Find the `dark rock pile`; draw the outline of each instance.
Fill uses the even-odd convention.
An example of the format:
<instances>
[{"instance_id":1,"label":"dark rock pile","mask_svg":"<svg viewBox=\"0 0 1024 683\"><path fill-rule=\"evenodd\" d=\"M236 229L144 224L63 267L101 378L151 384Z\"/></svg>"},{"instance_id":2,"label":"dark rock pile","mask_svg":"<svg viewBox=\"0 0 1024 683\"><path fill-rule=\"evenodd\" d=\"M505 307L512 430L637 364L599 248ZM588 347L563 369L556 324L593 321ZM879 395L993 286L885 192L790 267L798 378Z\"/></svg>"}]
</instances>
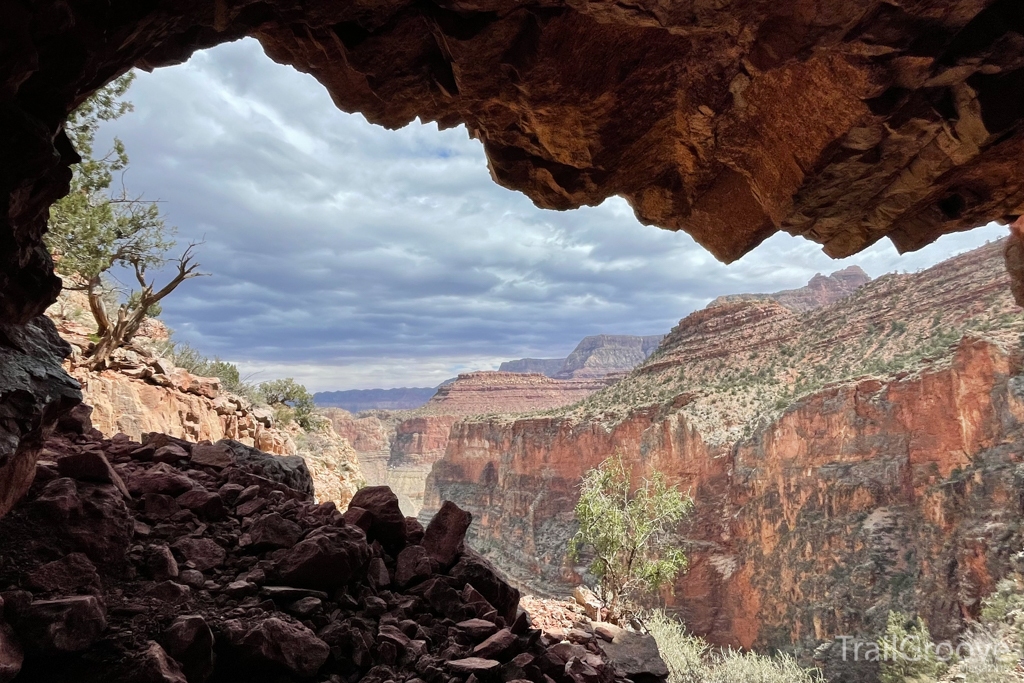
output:
<instances>
[{"instance_id":1,"label":"dark rock pile","mask_svg":"<svg viewBox=\"0 0 1024 683\"><path fill-rule=\"evenodd\" d=\"M400 512L396 496L386 487L362 488L344 513L331 502L315 504L309 474L301 460L266 455L233 442L194 444L155 434L138 444L121 435L106 441L85 422L48 440L29 494L0 524L0 681L171 683L293 681L440 683L610 683L627 679L644 683L668 674L649 642L630 643L631 634L580 630L563 643L531 626L529 615L519 608L519 594L493 566L462 544L471 516L447 502L426 529Z\"/></svg>"}]
</instances>

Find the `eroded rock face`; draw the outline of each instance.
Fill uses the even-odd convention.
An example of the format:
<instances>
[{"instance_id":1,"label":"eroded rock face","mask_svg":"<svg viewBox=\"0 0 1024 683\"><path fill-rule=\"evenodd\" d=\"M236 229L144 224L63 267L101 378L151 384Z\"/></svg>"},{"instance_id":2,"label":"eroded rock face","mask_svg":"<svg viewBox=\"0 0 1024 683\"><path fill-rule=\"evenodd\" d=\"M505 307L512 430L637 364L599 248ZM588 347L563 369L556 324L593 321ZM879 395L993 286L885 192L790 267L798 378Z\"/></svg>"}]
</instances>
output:
<instances>
[{"instance_id":1,"label":"eroded rock face","mask_svg":"<svg viewBox=\"0 0 1024 683\"><path fill-rule=\"evenodd\" d=\"M980 601L1011 568L1010 558L1024 542L1020 453L1024 427L1019 314L1015 311L1001 266L1003 244L995 243L917 274L883 277L830 307L798 314L774 301L730 302L691 314L666 339L658 356L614 387L594 396L591 414L577 409L546 417L469 418L453 426L449 448L428 477L424 519L448 499L474 515L468 542L533 590L565 594L583 568L565 563L565 546L575 529L573 512L580 476L612 453L623 452L638 478L658 469L695 497L694 515L682 533L690 550L691 567L676 587L674 603L691 630L721 644L811 648L840 634L880 634L890 608L923 615L935 638L952 638L980 607ZM770 391L780 377L806 388L800 397L784 396L780 407Z\"/></svg>"},{"instance_id":2,"label":"eroded rock face","mask_svg":"<svg viewBox=\"0 0 1024 683\"><path fill-rule=\"evenodd\" d=\"M70 346L60 338L53 323L44 317L38 317L25 325L0 324L0 516L4 515L25 492L31 484L42 443L56 425L58 419L82 401L78 385L60 368L63 360L71 351Z\"/></svg>"},{"instance_id":3,"label":"eroded rock face","mask_svg":"<svg viewBox=\"0 0 1024 683\"><path fill-rule=\"evenodd\" d=\"M0 67L1 167L0 184L0 318L21 323L40 313L60 288L41 240L49 204L66 190L75 153L60 128L69 111L99 86L133 66L153 68L182 62L196 50L248 35L256 36L272 58L311 74L325 85L340 108L393 128L419 118L446 126L463 122L485 146L492 174L500 184L525 192L541 207L565 209L623 195L643 222L688 232L720 259L733 260L779 229L819 241L832 256L846 256L888 235L903 250L917 248L948 232L1020 215L1024 189L1017 169L1024 142L1021 104L1024 26L1017 0L924 0L905 7L874 0L657 4L460 1L453 4L285 2L162 5L100 14L77 1L5 6L1 22L7 56Z\"/></svg>"}]
</instances>

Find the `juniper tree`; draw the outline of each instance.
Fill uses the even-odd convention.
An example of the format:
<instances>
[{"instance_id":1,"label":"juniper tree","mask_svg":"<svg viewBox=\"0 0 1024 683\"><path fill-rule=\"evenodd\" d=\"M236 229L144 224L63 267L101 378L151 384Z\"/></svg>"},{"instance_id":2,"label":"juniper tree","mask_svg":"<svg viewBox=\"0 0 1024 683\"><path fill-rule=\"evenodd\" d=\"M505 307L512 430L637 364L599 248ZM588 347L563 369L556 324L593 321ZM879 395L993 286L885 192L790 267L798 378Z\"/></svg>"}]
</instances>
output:
<instances>
[{"instance_id":1,"label":"juniper tree","mask_svg":"<svg viewBox=\"0 0 1024 683\"><path fill-rule=\"evenodd\" d=\"M104 122L116 120L133 109L131 103L123 99L134 78L130 72L102 88L71 113L65 125L65 131L82 159L74 169L69 194L51 206L46 243L54 255L58 273L64 276L66 288L87 291L90 309L97 326L98 343L88 352L87 364L96 369L105 368L112 352L132 339L146 317L159 313L159 302L186 280L200 275L194 256L195 244L190 244L174 262L176 272L164 286L158 288L150 274L173 260L166 256L175 245L172 227L167 226L157 203L129 194L123 183L112 189L116 175L122 179L129 162L123 142L115 137L111 149L102 156L96 156L94 147L98 128ZM112 312L110 302L113 286L110 271L116 267L124 268L138 284L123 288L121 301Z\"/></svg>"},{"instance_id":2,"label":"juniper tree","mask_svg":"<svg viewBox=\"0 0 1024 683\"><path fill-rule=\"evenodd\" d=\"M580 529L570 542L570 557L577 561L585 551L592 558L588 570L598 579L600 595L613 617L632 610L637 600L672 582L687 566L686 554L678 545L673 533L692 508L692 500L674 487L668 486L662 473L656 472L634 489L620 453L585 473L580 485L580 498L575 510Z\"/></svg>"}]
</instances>

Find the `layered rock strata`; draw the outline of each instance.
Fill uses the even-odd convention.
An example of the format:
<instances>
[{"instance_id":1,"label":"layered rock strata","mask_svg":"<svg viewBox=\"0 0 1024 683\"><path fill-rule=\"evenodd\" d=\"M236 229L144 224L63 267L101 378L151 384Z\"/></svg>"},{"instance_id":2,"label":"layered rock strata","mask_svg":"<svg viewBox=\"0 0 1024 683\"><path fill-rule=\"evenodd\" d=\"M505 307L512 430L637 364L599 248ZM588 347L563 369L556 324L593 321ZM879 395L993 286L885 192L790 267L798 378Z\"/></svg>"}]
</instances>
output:
<instances>
[{"instance_id":1,"label":"layered rock strata","mask_svg":"<svg viewBox=\"0 0 1024 683\"><path fill-rule=\"evenodd\" d=\"M469 509L479 523L470 532L471 543L532 589L563 594L583 570L566 562L565 547L575 528L573 512L580 475L615 452L623 453L637 478L659 470L695 498L695 512L679 536L691 556L690 568L667 598L694 632L725 645L792 648L807 654L841 634L879 635L891 608L924 616L935 638L953 638L980 608L980 600L1010 568L1011 557L1024 544L1023 465L1024 386L1018 338L1024 322L1012 302L1000 264L1001 244L994 244L917 274L880 278L837 304L798 315L774 301L744 301L698 311L680 323L651 360L622 382L571 409L546 415L465 420L453 425L449 447L428 478L424 518L445 498ZM774 393L779 386L800 388L799 393Z\"/></svg>"},{"instance_id":2,"label":"layered rock strata","mask_svg":"<svg viewBox=\"0 0 1024 683\"><path fill-rule=\"evenodd\" d=\"M541 633L518 606L519 595L486 560L464 547L463 536L472 518L450 503L426 529L400 514L396 497L385 487L362 489L344 513L332 503L314 504L311 478L299 459L283 459L228 441L202 448L168 438L142 445L122 436L108 441L82 423L80 433L51 438L28 497L0 523L5 552L0 557L0 663L5 680L63 682L188 683L421 680L425 683L459 683L472 679L566 683L620 683L664 680L667 670L656 654L639 663L625 639L638 636L609 632L607 644L591 632L580 632L576 645Z\"/></svg>"},{"instance_id":3,"label":"layered rock strata","mask_svg":"<svg viewBox=\"0 0 1024 683\"><path fill-rule=\"evenodd\" d=\"M743 294L720 296L710 303L709 307L730 303L753 300L773 300L796 312L803 312L824 306L829 306L848 296L858 288L870 282L871 278L858 266L854 265L827 275L816 274L805 287L768 294Z\"/></svg>"}]
</instances>

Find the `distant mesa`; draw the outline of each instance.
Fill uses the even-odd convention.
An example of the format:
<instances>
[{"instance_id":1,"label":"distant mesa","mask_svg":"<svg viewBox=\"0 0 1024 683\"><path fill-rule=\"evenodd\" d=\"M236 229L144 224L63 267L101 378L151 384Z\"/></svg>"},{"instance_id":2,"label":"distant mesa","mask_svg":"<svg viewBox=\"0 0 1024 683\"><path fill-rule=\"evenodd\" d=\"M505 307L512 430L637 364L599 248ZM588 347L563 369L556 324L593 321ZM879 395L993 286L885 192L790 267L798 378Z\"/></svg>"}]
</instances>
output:
<instances>
[{"instance_id":1,"label":"distant mesa","mask_svg":"<svg viewBox=\"0 0 1024 683\"><path fill-rule=\"evenodd\" d=\"M566 359L536 359L528 358L504 362L499 368L499 372L526 373L539 373L554 379L583 379L604 377L608 375L628 372L648 358L658 346L665 335L638 336L630 335L596 335L585 337Z\"/></svg>"},{"instance_id":2,"label":"distant mesa","mask_svg":"<svg viewBox=\"0 0 1024 683\"><path fill-rule=\"evenodd\" d=\"M437 387L420 387L406 388L351 390L318 392L313 395L316 406L341 408L352 413L357 413L369 410L411 410L424 405L437 391Z\"/></svg>"},{"instance_id":3,"label":"distant mesa","mask_svg":"<svg viewBox=\"0 0 1024 683\"><path fill-rule=\"evenodd\" d=\"M708 308L744 301L755 301L772 300L796 312L802 312L833 304L845 298L872 280L859 266L854 265L828 275L816 274L804 287L767 294L741 294L720 296L709 304Z\"/></svg>"},{"instance_id":4,"label":"distant mesa","mask_svg":"<svg viewBox=\"0 0 1024 683\"><path fill-rule=\"evenodd\" d=\"M497 373L540 374L553 379L596 379L627 373L645 360L654 352L664 335L641 336L625 335L595 335L584 338L566 359L539 359L527 358L502 362ZM436 387L350 390L318 392L313 395L316 406L341 408L353 414L374 410L414 410L426 405L439 389L455 382L458 378L450 378ZM496 373L484 376L495 378L499 386L506 382Z\"/></svg>"}]
</instances>

